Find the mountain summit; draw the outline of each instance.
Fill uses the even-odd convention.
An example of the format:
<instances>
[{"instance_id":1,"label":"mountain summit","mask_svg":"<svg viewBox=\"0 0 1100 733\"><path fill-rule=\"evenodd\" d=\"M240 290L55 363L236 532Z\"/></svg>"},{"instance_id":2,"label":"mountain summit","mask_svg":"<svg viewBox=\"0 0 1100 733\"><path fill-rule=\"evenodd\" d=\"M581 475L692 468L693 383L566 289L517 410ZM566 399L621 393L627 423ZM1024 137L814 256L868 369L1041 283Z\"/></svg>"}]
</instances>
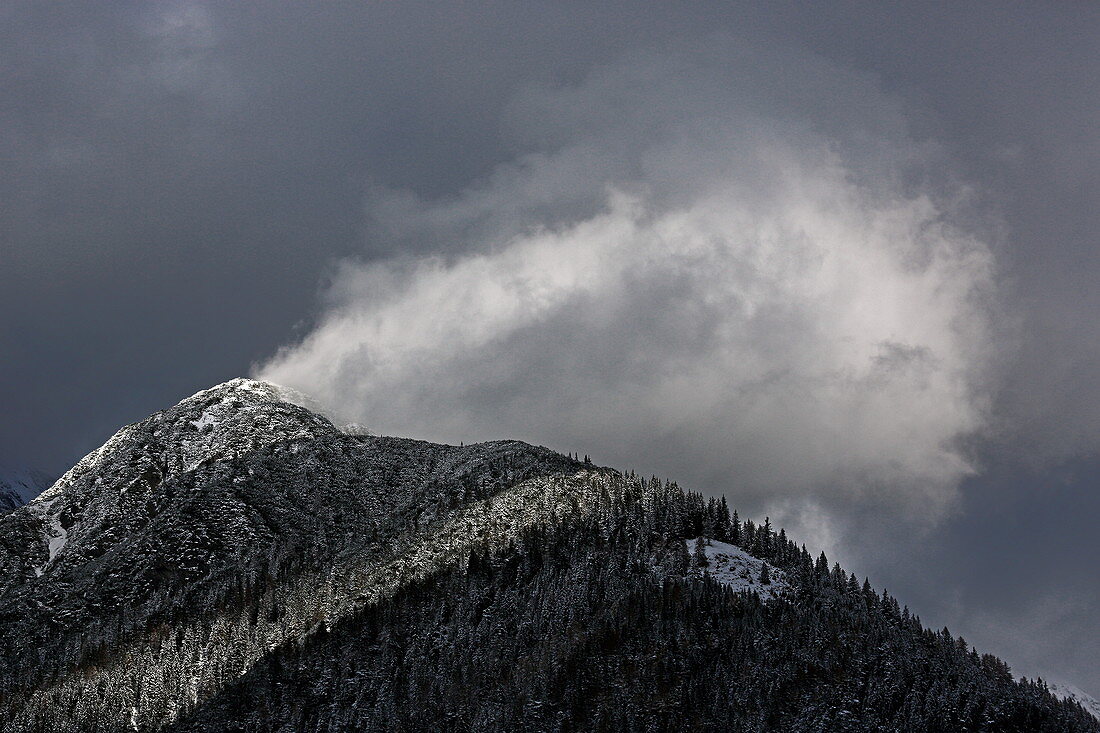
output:
<instances>
[{"instance_id":1,"label":"mountain summit","mask_svg":"<svg viewBox=\"0 0 1100 733\"><path fill-rule=\"evenodd\" d=\"M1077 704L1056 699L1040 682L1014 681L1006 665L942 631L929 631L895 600L796 545L767 523L742 522L720 501L511 440L456 447L341 430L277 386L251 380L231 380L122 429L34 500L0 517L0 723L5 731L666 730L1000 730L1099 731L1100 725Z\"/></svg>"}]
</instances>

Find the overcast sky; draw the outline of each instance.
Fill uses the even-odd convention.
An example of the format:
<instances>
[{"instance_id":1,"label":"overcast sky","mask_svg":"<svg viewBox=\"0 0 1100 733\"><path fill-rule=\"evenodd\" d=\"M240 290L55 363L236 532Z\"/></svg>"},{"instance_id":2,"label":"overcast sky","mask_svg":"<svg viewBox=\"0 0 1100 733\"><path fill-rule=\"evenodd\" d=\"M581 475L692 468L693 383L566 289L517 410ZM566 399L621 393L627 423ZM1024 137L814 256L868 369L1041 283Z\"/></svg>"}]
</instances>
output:
<instances>
[{"instance_id":1,"label":"overcast sky","mask_svg":"<svg viewBox=\"0 0 1100 733\"><path fill-rule=\"evenodd\" d=\"M1100 288L1100 7L1090 3L834 3L809 12L799 3L347 3L3 3L0 17L0 463L61 472L117 429L206 386L249 373L305 390L334 416L381 432L455 442L510 437L589 454L599 463L673 477L687 487L728 495L746 513L769 516L909 604L929 625L948 627L1027 674L1042 674L1100 692L1100 539Z\"/></svg>"}]
</instances>

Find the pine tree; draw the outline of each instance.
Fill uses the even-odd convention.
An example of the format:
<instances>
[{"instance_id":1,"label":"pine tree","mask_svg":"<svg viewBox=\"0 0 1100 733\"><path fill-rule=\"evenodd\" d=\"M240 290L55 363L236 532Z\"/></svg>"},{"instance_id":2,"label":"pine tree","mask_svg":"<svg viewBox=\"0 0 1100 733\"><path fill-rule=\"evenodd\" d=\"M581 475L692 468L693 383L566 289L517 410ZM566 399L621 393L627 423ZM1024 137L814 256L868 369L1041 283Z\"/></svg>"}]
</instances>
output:
<instances>
[{"instance_id":1,"label":"pine tree","mask_svg":"<svg viewBox=\"0 0 1100 733\"><path fill-rule=\"evenodd\" d=\"M761 571L759 577L759 581L761 585L771 585L771 578L767 562L762 563Z\"/></svg>"},{"instance_id":2,"label":"pine tree","mask_svg":"<svg viewBox=\"0 0 1100 733\"><path fill-rule=\"evenodd\" d=\"M706 555L704 538L700 536L696 538L693 558L695 565L699 567L706 567L709 565L709 561Z\"/></svg>"},{"instance_id":3,"label":"pine tree","mask_svg":"<svg viewBox=\"0 0 1100 733\"><path fill-rule=\"evenodd\" d=\"M723 541L730 541L730 517L728 505L724 494L720 500L718 512L719 517L720 533L719 539Z\"/></svg>"}]
</instances>

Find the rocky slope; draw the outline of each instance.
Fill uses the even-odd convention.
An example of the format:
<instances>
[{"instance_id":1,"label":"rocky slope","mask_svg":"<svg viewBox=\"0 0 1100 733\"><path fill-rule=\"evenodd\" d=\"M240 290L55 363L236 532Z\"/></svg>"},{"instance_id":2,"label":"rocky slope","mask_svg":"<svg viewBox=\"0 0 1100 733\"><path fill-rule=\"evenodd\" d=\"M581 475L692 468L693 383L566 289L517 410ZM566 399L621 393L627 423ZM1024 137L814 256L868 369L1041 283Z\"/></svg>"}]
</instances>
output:
<instances>
[{"instance_id":1,"label":"rocky slope","mask_svg":"<svg viewBox=\"0 0 1100 733\"><path fill-rule=\"evenodd\" d=\"M1000 661L980 656L946 633L926 631L907 610L765 526L733 521L724 505L661 482L596 467L512 440L459 447L344 432L267 383L234 379L124 428L29 504L0 517L0 723L9 731L100 730L710 730L1100 730L1078 705L1058 701L1039 685L1016 683Z\"/></svg>"}]
</instances>

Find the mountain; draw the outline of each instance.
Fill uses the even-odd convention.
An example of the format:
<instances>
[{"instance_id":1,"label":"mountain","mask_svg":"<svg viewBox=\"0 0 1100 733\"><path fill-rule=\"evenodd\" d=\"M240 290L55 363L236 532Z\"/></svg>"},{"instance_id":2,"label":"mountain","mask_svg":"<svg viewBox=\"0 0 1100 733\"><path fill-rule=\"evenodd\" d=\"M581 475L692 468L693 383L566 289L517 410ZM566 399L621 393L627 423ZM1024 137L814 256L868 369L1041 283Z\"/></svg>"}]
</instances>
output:
<instances>
[{"instance_id":1,"label":"mountain","mask_svg":"<svg viewBox=\"0 0 1100 733\"><path fill-rule=\"evenodd\" d=\"M51 480L42 472L31 470L0 467L0 516L30 501L51 485Z\"/></svg>"},{"instance_id":2,"label":"mountain","mask_svg":"<svg viewBox=\"0 0 1100 733\"><path fill-rule=\"evenodd\" d=\"M1073 685L1061 683L1051 683L1049 686L1050 691L1059 698L1079 703L1083 708L1099 720L1100 720L1100 700Z\"/></svg>"},{"instance_id":3,"label":"mountain","mask_svg":"<svg viewBox=\"0 0 1100 733\"><path fill-rule=\"evenodd\" d=\"M928 630L894 599L790 542L783 531L730 516L724 500L706 499L666 481L640 478L511 440L456 447L341 430L273 384L234 379L120 430L31 503L0 517L0 724L5 731L686 730L877 730L1100 731L1100 724L1073 701L1061 701L1038 682L1014 681L1007 666L946 632Z\"/></svg>"}]
</instances>

